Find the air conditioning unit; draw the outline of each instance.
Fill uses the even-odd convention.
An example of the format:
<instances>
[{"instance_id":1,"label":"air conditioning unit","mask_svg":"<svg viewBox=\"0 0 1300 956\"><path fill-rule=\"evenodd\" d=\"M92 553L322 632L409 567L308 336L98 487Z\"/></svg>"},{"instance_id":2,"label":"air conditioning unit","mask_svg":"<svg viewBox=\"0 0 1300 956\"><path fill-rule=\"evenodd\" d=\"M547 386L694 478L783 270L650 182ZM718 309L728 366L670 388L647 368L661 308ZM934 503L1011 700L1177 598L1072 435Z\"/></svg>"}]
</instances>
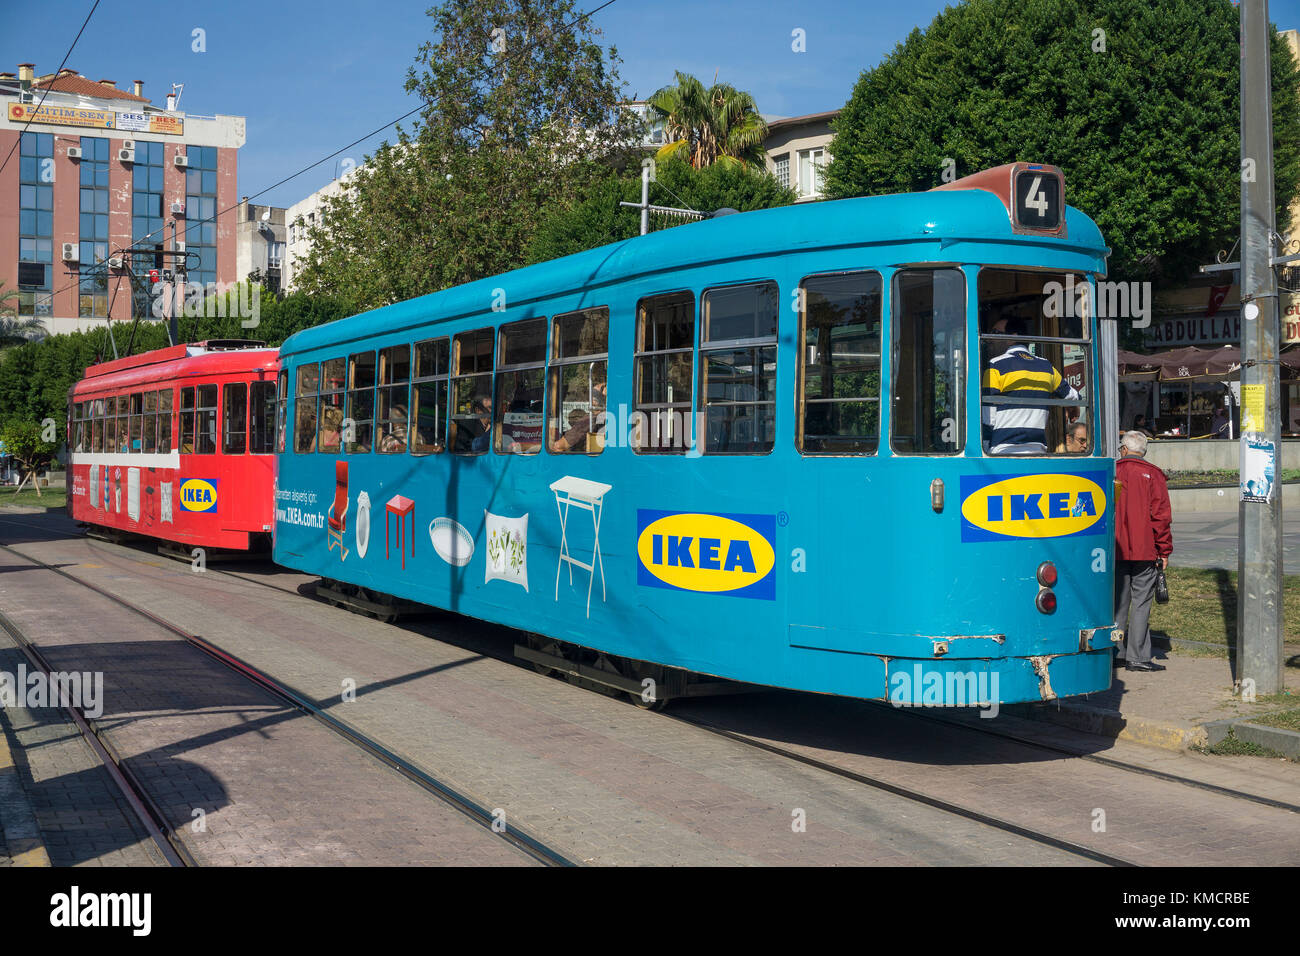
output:
<instances>
[{"instance_id":1,"label":"air conditioning unit","mask_svg":"<svg viewBox=\"0 0 1300 956\"><path fill-rule=\"evenodd\" d=\"M123 257L118 256L114 257L110 257L107 261L109 267L115 269L119 269L123 268L123 264L124 262Z\"/></svg>"},{"instance_id":2,"label":"air conditioning unit","mask_svg":"<svg viewBox=\"0 0 1300 956\"><path fill-rule=\"evenodd\" d=\"M62 244L62 260L66 262L75 262L79 260L77 244L72 242L66 242Z\"/></svg>"},{"instance_id":3,"label":"air conditioning unit","mask_svg":"<svg viewBox=\"0 0 1300 956\"><path fill-rule=\"evenodd\" d=\"M186 243L183 241L178 241L175 243L176 251L183 252L186 250Z\"/></svg>"},{"instance_id":4,"label":"air conditioning unit","mask_svg":"<svg viewBox=\"0 0 1300 956\"><path fill-rule=\"evenodd\" d=\"M173 201L170 206L170 210L173 215L185 216L185 203L178 201Z\"/></svg>"},{"instance_id":5,"label":"air conditioning unit","mask_svg":"<svg viewBox=\"0 0 1300 956\"><path fill-rule=\"evenodd\" d=\"M121 163L135 163L135 149L121 148L118 152L118 158Z\"/></svg>"},{"instance_id":6,"label":"air conditioning unit","mask_svg":"<svg viewBox=\"0 0 1300 956\"><path fill-rule=\"evenodd\" d=\"M188 168L188 156L181 154L176 154L174 157L174 165L179 168Z\"/></svg>"},{"instance_id":7,"label":"air conditioning unit","mask_svg":"<svg viewBox=\"0 0 1300 956\"><path fill-rule=\"evenodd\" d=\"M135 141L131 140L124 140L121 148L127 149L134 150L136 146Z\"/></svg>"},{"instance_id":8,"label":"air conditioning unit","mask_svg":"<svg viewBox=\"0 0 1300 956\"><path fill-rule=\"evenodd\" d=\"M67 155L69 159L82 159L82 148L75 146L70 146L67 150Z\"/></svg>"}]
</instances>

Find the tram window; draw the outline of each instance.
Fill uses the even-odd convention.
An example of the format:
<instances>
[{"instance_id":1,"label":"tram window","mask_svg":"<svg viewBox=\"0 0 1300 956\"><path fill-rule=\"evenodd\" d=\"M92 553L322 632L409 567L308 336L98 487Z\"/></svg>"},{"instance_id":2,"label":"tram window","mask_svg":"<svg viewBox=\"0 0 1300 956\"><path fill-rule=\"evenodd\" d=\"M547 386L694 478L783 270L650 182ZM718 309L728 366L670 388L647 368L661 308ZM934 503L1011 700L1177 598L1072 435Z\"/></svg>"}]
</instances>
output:
<instances>
[{"instance_id":1,"label":"tram window","mask_svg":"<svg viewBox=\"0 0 1300 956\"><path fill-rule=\"evenodd\" d=\"M143 397L141 393L132 393L129 397L130 402L129 407L130 422L128 452L136 455L141 452L142 441L141 439L143 412Z\"/></svg>"},{"instance_id":2,"label":"tram window","mask_svg":"<svg viewBox=\"0 0 1300 956\"><path fill-rule=\"evenodd\" d=\"M317 435L317 397L320 381L320 366L316 363L298 366L296 379L295 420L295 436L294 445L296 453L306 453L315 451Z\"/></svg>"},{"instance_id":3,"label":"tram window","mask_svg":"<svg viewBox=\"0 0 1300 956\"><path fill-rule=\"evenodd\" d=\"M344 433L344 448L347 453L367 453L371 451L373 438L375 411L376 358L374 351L350 355L348 362L348 376L349 384Z\"/></svg>"},{"instance_id":4,"label":"tram window","mask_svg":"<svg viewBox=\"0 0 1300 956\"><path fill-rule=\"evenodd\" d=\"M443 338L415 343L415 362L411 414L414 430L411 436L411 449L413 454L434 454L444 452L448 395L449 359L449 339Z\"/></svg>"},{"instance_id":5,"label":"tram window","mask_svg":"<svg viewBox=\"0 0 1300 956\"><path fill-rule=\"evenodd\" d=\"M254 454L267 454L273 452L276 432L277 398L277 387L275 381L258 381L250 384L249 443L249 453Z\"/></svg>"},{"instance_id":6,"label":"tram window","mask_svg":"<svg viewBox=\"0 0 1300 956\"><path fill-rule=\"evenodd\" d=\"M881 367L882 280L877 272L865 272L810 277L802 282L802 347L799 357L799 390L801 405L797 421L796 447L805 454L876 454L879 438Z\"/></svg>"},{"instance_id":7,"label":"tram window","mask_svg":"<svg viewBox=\"0 0 1300 956\"><path fill-rule=\"evenodd\" d=\"M90 402L92 419L90 423L91 431L91 437L90 452L95 453L103 453L103 429L104 419L102 399L95 399Z\"/></svg>"},{"instance_id":8,"label":"tram window","mask_svg":"<svg viewBox=\"0 0 1300 956\"><path fill-rule=\"evenodd\" d=\"M147 454L153 454L156 450L156 439L158 428L158 394L155 390L144 394L144 412L142 422L141 441L140 452Z\"/></svg>"},{"instance_id":9,"label":"tram window","mask_svg":"<svg viewBox=\"0 0 1300 956\"><path fill-rule=\"evenodd\" d=\"M181 389L180 432L180 453L185 454L191 454L195 452L195 402L196 396L194 387L186 387Z\"/></svg>"},{"instance_id":10,"label":"tram window","mask_svg":"<svg viewBox=\"0 0 1300 956\"><path fill-rule=\"evenodd\" d=\"M286 369L278 372L276 395L276 416L275 420L276 434L276 451L283 453L286 447L287 409L287 390L288 374Z\"/></svg>"},{"instance_id":11,"label":"tram window","mask_svg":"<svg viewBox=\"0 0 1300 956\"><path fill-rule=\"evenodd\" d=\"M493 360L494 331L491 327L454 335L454 372L451 382L453 407L450 424L449 446L455 455L478 455L488 452L492 406L491 395Z\"/></svg>"},{"instance_id":12,"label":"tram window","mask_svg":"<svg viewBox=\"0 0 1300 956\"><path fill-rule=\"evenodd\" d=\"M245 383L228 383L223 386L223 431L222 450L224 454L241 455L245 453L247 425L247 387Z\"/></svg>"},{"instance_id":13,"label":"tram window","mask_svg":"<svg viewBox=\"0 0 1300 956\"><path fill-rule=\"evenodd\" d=\"M386 454L398 454L406 452L409 440L410 423L409 416L410 346L402 345L379 350L379 358L378 433L376 451Z\"/></svg>"},{"instance_id":14,"label":"tram window","mask_svg":"<svg viewBox=\"0 0 1300 956\"><path fill-rule=\"evenodd\" d=\"M962 371L966 352L966 300L964 275L957 269L907 270L895 275L893 308L894 345L892 358L893 390L891 445L896 454L960 454L965 442L964 392Z\"/></svg>"},{"instance_id":15,"label":"tram window","mask_svg":"<svg viewBox=\"0 0 1300 956\"><path fill-rule=\"evenodd\" d=\"M639 302L634 358L635 398L638 425L633 447L637 454L684 454L693 444L691 419L693 374L692 358L695 338L694 298L691 292L677 292L648 297Z\"/></svg>"},{"instance_id":16,"label":"tram window","mask_svg":"<svg viewBox=\"0 0 1300 956\"><path fill-rule=\"evenodd\" d=\"M553 317L552 356L549 377L549 406L548 447L552 453L572 453L599 454L605 446L604 428L607 396L608 308L599 307Z\"/></svg>"},{"instance_id":17,"label":"tram window","mask_svg":"<svg viewBox=\"0 0 1300 956\"><path fill-rule=\"evenodd\" d=\"M121 395L116 397L116 425L114 450L120 453L128 453L130 448L129 431L129 396Z\"/></svg>"},{"instance_id":18,"label":"tram window","mask_svg":"<svg viewBox=\"0 0 1300 956\"><path fill-rule=\"evenodd\" d=\"M317 438L312 450L330 454L338 454L342 448L342 439L345 426L344 407L344 392L346 365L345 359L341 357L322 362L320 378L320 406Z\"/></svg>"},{"instance_id":19,"label":"tram window","mask_svg":"<svg viewBox=\"0 0 1300 956\"><path fill-rule=\"evenodd\" d=\"M978 284L981 367L982 440L985 452L992 455L1089 454L1094 440L1088 417L1090 287L1084 275L992 269L981 269Z\"/></svg>"},{"instance_id":20,"label":"tram window","mask_svg":"<svg viewBox=\"0 0 1300 956\"><path fill-rule=\"evenodd\" d=\"M721 454L767 454L774 447L775 419L776 340L778 313L778 287L774 281L711 289L701 297L702 337L700 349L700 392L705 431L703 452Z\"/></svg>"},{"instance_id":21,"label":"tram window","mask_svg":"<svg viewBox=\"0 0 1300 956\"><path fill-rule=\"evenodd\" d=\"M216 454L217 442L217 406L218 392L217 385L200 385L197 390L198 405L196 418L197 424L196 454Z\"/></svg>"},{"instance_id":22,"label":"tram window","mask_svg":"<svg viewBox=\"0 0 1300 956\"><path fill-rule=\"evenodd\" d=\"M547 323L546 318L533 318L503 325L500 330L499 359L496 374L496 401L493 418L494 446L498 454L536 454L541 448L544 426L544 395Z\"/></svg>"},{"instance_id":23,"label":"tram window","mask_svg":"<svg viewBox=\"0 0 1300 956\"><path fill-rule=\"evenodd\" d=\"M170 453L172 445L172 427L173 391L169 388L158 392L157 452L162 453Z\"/></svg>"}]
</instances>

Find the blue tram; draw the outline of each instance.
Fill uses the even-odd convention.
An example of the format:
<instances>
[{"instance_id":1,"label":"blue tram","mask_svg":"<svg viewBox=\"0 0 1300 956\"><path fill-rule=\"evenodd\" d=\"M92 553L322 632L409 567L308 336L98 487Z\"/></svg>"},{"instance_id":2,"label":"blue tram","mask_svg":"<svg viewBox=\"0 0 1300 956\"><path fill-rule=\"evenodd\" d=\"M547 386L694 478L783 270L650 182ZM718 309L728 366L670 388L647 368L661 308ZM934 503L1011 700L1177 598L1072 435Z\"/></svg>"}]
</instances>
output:
<instances>
[{"instance_id":1,"label":"blue tram","mask_svg":"<svg viewBox=\"0 0 1300 956\"><path fill-rule=\"evenodd\" d=\"M397 304L295 334L281 348L274 558L364 602L411 600L530 631L526 656L630 690L661 684L660 698L685 691L684 672L761 685L937 706L1033 701L1106 689L1111 680L1114 471L1103 437L1095 288L1109 253L1094 222L1064 202L1064 180L1056 168L1017 162L927 192L815 203L720 217L647 235Z\"/></svg>"}]
</instances>

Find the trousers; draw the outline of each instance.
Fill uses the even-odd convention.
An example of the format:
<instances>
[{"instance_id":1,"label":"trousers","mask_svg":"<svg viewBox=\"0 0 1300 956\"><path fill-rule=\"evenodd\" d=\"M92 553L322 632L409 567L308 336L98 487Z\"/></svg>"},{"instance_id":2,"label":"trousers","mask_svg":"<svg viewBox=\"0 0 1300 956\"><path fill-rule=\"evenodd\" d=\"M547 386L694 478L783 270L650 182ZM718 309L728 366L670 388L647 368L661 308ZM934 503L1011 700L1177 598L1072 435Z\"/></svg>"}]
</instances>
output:
<instances>
[{"instance_id":1,"label":"trousers","mask_svg":"<svg viewBox=\"0 0 1300 956\"><path fill-rule=\"evenodd\" d=\"M1135 561L1119 560L1116 567L1115 586L1115 626L1125 633L1124 656L1128 663L1146 663L1151 660L1152 654L1149 626L1149 618L1154 595L1157 573L1157 563L1153 561Z\"/></svg>"}]
</instances>

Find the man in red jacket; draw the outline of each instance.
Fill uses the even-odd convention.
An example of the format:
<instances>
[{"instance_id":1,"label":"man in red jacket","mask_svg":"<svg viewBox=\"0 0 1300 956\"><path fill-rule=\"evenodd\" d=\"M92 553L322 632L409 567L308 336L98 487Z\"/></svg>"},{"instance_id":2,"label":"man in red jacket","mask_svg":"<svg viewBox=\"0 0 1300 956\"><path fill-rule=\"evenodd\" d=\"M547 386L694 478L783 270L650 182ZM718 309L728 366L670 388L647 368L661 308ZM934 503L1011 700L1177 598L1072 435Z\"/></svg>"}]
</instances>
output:
<instances>
[{"instance_id":1,"label":"man in red jacket","mask_svg":"<svg viewBox=\"0 0 1300 956\"><path fill-rule=\"evenodd\" d=\"M1166 476L1158 467L1144 460L1147 449L1147 437L1139 431L1128 431L1122 439L1115 477L1119 486L1116 511L1116 626L1124 635L1124 662L1128 671L1162 671L1164 666L1153 662L1149 628L1149 618L1158 569L1166 568L1172 550L1171 509Z\"/></svg>"}]
</instances>

